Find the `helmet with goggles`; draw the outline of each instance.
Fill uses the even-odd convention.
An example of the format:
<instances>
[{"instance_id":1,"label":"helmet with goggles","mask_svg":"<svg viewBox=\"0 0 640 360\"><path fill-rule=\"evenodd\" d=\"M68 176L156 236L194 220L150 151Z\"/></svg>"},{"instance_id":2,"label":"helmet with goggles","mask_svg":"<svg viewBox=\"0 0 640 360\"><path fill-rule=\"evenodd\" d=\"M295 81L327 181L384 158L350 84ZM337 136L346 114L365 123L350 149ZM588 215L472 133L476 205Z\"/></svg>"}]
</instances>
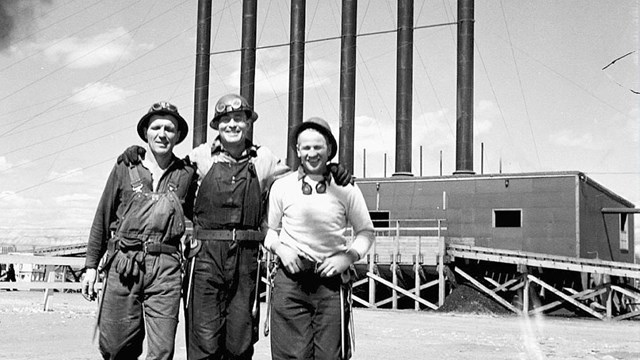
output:
<instances>
[{"instance_id":1,"label":"helmet with goggles","mask_svg":"<svg viewBox=\"0 0 640 360\"><path fill-rule=\"evenodd\" d=\"M146 142L147 140L146 132L149 125L149 121L153 115L170 115L177 121L178 129L180 136L175 144L178 144L184 140L188 133L188 125L185 119L179 114L176 106L166 101L161 101L153 104L149 109L147 113L139 120L137 127L137 133L142 140Z\"/></svg>"},{"instance_id":2,"label":"helmet with goggles","mask_svg":"<svg viewBox=\"0 0 640 360\"><path fill-rule=\"evenodd\" d=\"M252 108L244 97L236 94L228 94L221 97L216 104L214 116L210 123L212 128L217 130L220 120L223 116L233 112L242 111L246 113L248 119L256 122L258 115Z\"/></svg>"}]
</instances>

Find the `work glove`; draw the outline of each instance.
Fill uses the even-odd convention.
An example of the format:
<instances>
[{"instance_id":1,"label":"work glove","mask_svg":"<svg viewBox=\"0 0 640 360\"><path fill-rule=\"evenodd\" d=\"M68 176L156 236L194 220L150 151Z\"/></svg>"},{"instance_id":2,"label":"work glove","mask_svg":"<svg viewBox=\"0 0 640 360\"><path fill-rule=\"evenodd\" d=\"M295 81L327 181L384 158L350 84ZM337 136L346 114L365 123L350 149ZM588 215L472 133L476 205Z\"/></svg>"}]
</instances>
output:
<instances>
[{"instance_id":1,"label":"work glove","mask_svg":"<svg viewBox=\"0 0 640 360\"><path fill-rule=\"evenodd\" d=\"M336 183L341 186L346 186L353 183L353 177L350 171L340 164L338 163L329 163L328 167L330 172L333 176Z\"/></svg>"},{"instance_id":2,"label":"work glove","mask_svg":"<svg viewBox=\"0 0 640 360\"><path fill-rule=\"evenodd\" d=\"M120 275L122 279L134 279L138 277L140 273L140 267L142 266L144 258L144 253L141 251L129 251L127 252L123 252L121 256L117 260L115 269Z\"/></svg>"},{"instance_id":3,"label":"work glove","mask_svg":"<svg viewBox=\"0 0 640 360\"><path fill-rule=\"evenodd\" d=\"M144 148L137 145L132 145L125 150L122 154L117 157L117 163L123 163L127 166L140 164L141 160L145 158L146 151Z\"/></svg>"}]
</instances>

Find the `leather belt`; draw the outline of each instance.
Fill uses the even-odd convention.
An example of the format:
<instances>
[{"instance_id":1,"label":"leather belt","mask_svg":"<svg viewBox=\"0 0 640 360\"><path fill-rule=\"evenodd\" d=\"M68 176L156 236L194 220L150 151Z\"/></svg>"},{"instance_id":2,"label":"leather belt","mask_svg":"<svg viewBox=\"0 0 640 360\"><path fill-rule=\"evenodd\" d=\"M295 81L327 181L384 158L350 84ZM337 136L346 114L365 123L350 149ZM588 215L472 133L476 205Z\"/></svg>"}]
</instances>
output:
<instances>
[{"instance_id":1,"label":"leather belt","mask_svg":"<svg viewBox=\"0 0 640 360\"><path fill-rule=\"evenodd\" d=\"M202 240L227 241L254 241L258 242L263 241L265 236L261 231L253 230L239 230L235 229L227 230L212 230L208 229L194 228L194 235L195 239Z\"/></svg>"},{"instance_id":2,"label":"leather belt","mask_svg":"<svg viewBox=\"0 0 640 360\"><path fill-rule=\"evenodd\" d=\"M139 251L144 250L145 253L156 254L164 253L165 254L172 254L179 251L179 246L165 243L153 242L140 243L140 244L129 247L125 250ZM108 242L108 250L110 253L114 253L116 249L119 249L119 239L110 238Z\"/></svg>"},{"instance_id":3,"label":"leather belt","mask_svg":"<svg viewBox=\"0 0 640 360\"><path fill-rule=\"evenodd\" d=\"M145 245L145 249L147 253L154 254L160 253L171 254L178 252L178 247L173 245L162 243L146 243Z\"/></svg>"}]
</instances>

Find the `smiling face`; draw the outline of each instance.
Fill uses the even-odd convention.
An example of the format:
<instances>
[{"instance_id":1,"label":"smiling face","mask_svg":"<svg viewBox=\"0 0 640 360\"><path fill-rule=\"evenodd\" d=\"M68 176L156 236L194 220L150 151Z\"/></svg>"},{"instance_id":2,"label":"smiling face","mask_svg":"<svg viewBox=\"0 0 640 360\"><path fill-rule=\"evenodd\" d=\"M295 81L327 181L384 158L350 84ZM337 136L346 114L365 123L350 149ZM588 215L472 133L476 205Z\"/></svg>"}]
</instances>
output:
<instances>
[{"instance_id":1,"label":"smiling face","mask_svg":"<svg viewBox=\"0 0 640 360\"><path fill-rule=\"evenodd\" d=\"M325 173L327 168L328 156L331 149L325 137L319 131L312 129L307 129L298 134L297 147L297 154L307 175L321 175Z\"/></svg>"},{"instance_id":2,"label":"smiling face","mask_svg":"<svg viewBox=\"0 0 640 360\"><path fill-rule=\"evenodd\" d=\"M244 148L248 130L250 126L251 120L247 118L247 114L243 111L235 111L227 114L220 118L218 129L221 141L224 147L228 149L241 147Z\"/></svg>"},{"instance_id":3,"label":"smiling face","mask_svg":"<svg viewBox=\"0 0 640 360\"><path fill-rule=\"evenodd\" d=\"M152 153L157 157L162 157L171 155L174 147L179 138L180 134L178 130L178 122L172 115L153 115L149 120L146 135L148 146Z\"/></svg>"}]
</instances>

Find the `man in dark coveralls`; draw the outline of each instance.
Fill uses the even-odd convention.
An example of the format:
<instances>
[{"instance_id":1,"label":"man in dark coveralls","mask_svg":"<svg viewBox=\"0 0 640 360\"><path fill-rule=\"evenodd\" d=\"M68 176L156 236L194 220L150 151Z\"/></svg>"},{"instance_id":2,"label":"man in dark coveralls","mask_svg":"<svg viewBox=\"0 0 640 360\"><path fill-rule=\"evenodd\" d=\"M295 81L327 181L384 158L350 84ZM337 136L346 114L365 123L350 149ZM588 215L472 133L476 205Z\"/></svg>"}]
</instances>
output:
<instances>
[{"instance_id":1,"label":"man in dark coveralls","mask_svg":"<svg viewBox=\"0 0 640 360\"><path fill-rule=\"evenodd\" d=\"M173 359L181 294L181 263L180 242L185 230L185 214L191 218L195 188L194 168L173 154L174 146L184 140L189 127L174 105L166 102L159 102L152 105L148 112L138 122L137 131L152 155L135 165L127 166L119 162L112 168L95 215L87 245L86 272L82 282L82 293L90 302L96 298L95 286L98 265L106 251L108 255L104 266L105 276L98 326L100 331L99 348L104 359L137 359L142 352L143 341L147 333L147 359Z\"/></svg>"}]
</instances>

